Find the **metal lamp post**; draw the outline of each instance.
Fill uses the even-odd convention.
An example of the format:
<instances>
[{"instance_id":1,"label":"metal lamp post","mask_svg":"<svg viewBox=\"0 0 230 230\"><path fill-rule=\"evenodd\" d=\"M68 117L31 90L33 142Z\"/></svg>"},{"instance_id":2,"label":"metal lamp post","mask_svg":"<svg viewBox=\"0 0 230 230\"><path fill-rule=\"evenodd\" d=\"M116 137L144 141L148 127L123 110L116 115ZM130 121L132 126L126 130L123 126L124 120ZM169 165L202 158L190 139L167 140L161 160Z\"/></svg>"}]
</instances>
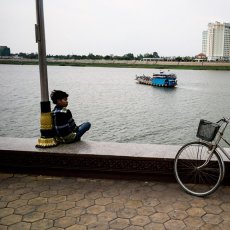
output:
<instances>
[{"instance_id":1,"label":"metal lamp post","mask_svg":"<svg viewBox=\"0 0 230 230\"><path fill-rule=\"evenodd\" d=\"M51 108L49 99L48 84L47 70L46 53L45 34L44 23L43 0L36 0L36 7L37 23L35 26L36 41L38 44L39 68L40 74L41 100L41 109L40 126L41 136L38 140L36 147L42 147L40 148L48 147L52 147L57 145L57 143L54 138L53 135L53 125L51 112Z\"/></svg>"}]
</instances>

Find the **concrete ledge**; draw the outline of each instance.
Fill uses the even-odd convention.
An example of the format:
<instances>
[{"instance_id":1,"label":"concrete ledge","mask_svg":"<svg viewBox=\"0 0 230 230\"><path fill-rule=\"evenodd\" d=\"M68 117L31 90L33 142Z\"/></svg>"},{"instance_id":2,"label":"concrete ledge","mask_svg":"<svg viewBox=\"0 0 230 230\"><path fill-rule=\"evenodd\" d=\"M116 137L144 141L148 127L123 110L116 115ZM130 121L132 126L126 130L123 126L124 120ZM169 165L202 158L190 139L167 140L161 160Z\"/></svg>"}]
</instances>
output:
<instances>
[{"instance_id":1,"label":"concrete ledge","mask_svg":"<svg viewBox=\"0 0 230 230\"><path fill-rule=\"evenodd\" d=\"M144 177L157 179L164 177L174 181L173 163L174 157L181 146L171 145L137 144L129 143L93 142L95 141L83 141L76 143L56 146L58 147L42 149L34 148L38 139L22 138L16 138L0 137L0 167L2 171L29 172L43 174L80 175L101 175L104 177L114 175L119 175L119 177ZM229 165L226 171L229 172Z\"/></svg>"}]
</instances>

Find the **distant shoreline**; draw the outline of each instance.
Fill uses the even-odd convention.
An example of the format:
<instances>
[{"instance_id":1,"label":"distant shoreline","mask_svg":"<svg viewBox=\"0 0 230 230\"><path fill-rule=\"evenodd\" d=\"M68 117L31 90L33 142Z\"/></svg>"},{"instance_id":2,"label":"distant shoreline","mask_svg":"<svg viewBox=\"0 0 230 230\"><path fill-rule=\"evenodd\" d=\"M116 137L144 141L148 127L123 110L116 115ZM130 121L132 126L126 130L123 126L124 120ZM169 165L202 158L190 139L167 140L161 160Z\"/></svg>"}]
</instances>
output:
<instances>
[{"instance_id":1,"label":"distant shoreline","mask_svg":"<svg viewBox=\"0 0 230 230\"><path fill-rule=\"evenodd\" d=\"M47 59L47 65L64 66L69 66L92 67L101 67L124 68L142 68L165 69L172 69L195 70L219 70L230 71L230 63L220 62L177 62L155 61L138 61L132 60L134 61L114 60L63 60ZM4 64L25 65L38 65L38 60L34 59L0 59L0 64Z\"/></svg>"}]
</instances>

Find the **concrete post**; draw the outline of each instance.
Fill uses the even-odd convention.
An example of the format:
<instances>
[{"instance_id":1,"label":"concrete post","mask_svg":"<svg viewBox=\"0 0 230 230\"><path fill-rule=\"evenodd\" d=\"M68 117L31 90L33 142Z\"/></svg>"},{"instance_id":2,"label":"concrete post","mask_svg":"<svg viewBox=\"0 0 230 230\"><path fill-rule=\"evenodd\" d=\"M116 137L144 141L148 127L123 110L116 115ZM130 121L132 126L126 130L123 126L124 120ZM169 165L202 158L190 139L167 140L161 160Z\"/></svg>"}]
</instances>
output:
<instances>
[{"instance_id":1,"label":"concrete post","mask_svg":"<svg viewBox=\"0 0 230 230\"><path fill-rule=\"evenodd\" d=\"M41 112L40 125L41 136L38 140L36 147L44 148L45 147L52 147L57 145L57 143L54 138L53 135L53 125L51 111L50 103L49 98L48 85L47 68L46 55L45 32L44 23L43 0L36 0L36 5L37 23L35 26L36 41L38 44L39 69L40 73L40 77L41 99Z\"/></svg>"}]
</instances>

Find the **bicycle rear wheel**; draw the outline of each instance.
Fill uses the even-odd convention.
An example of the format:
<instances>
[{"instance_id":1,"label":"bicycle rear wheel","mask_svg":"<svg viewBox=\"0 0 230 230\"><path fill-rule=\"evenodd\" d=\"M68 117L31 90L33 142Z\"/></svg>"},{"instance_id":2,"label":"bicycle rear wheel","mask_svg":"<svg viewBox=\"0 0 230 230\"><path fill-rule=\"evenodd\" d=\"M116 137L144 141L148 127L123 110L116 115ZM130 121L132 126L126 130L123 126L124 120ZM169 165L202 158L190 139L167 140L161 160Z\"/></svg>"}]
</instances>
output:
<instances>
[{"instance_id":1,"label":"bicycle rear wheel","mask_svg":"<svg viewBox=\"0 0 230 230\"><path fill-rule=\"evenodd\" d=\"M205 196L210 194L216 190L221 182L223 177L224 171L224 166L221 159L219 155L214 150L212 157L207 164L203 165L210 155L209 151L209 147L207 144L200 142L192 142L183 146L178 152L175 158L174 165L174 170L176 178L178 182L185 191L192 195L199 196ZM203 166L199 168L202 164Z\"/></svg>"}]
</instances>

